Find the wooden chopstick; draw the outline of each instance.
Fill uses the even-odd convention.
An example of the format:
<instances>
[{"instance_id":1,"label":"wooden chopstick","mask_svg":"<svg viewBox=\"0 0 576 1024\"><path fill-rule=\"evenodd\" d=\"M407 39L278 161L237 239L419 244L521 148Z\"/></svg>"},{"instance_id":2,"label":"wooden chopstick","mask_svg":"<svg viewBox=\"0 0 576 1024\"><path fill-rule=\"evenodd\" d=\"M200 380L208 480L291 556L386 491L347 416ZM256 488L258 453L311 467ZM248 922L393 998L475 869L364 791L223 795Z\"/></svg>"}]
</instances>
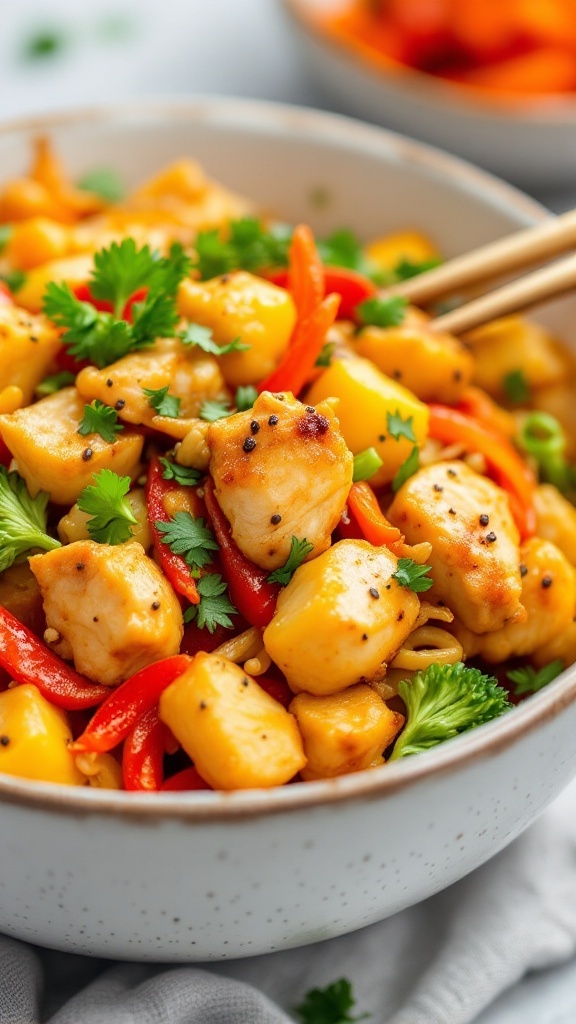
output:
<instances>
[{"instance_id":1,"label":"wooden chopstick","mask_svg":"<svg viewBox=\"0 0 576 1024\"><path fill-rule=\"evenodd\" d=\"M511 282L432 320L431 324L435 330L448 332L459 335L494 319L518 312L564 294L576 287L576 253L568 257L551 264Z\"/></svg>"},{"instance_id":2,"label":"wooden chopstick","mask_svg":"<svg viewBox=\"0 0 576 1024\"><path fill-rule=\"evenodd\" d=\"M443 265L383 290L382 295L401 295L416 305L423 306L446 295L455 294L458 289L474 285L547 259L567 251L576 245L576 209L557 217L551 217L538 225L520 231L468 253L450 260Z\"/></svg>"}]
</instances>

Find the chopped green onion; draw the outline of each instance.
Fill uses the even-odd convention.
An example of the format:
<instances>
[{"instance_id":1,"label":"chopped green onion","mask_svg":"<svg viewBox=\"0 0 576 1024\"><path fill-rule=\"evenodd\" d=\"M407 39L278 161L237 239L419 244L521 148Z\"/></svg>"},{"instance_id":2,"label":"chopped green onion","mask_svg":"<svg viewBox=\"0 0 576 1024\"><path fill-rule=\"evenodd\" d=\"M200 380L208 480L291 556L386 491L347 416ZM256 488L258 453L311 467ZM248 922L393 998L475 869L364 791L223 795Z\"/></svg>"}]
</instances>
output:
<instances>
[{"instance_id":1,"label":"chopped green onion","mask_svg":"<svg viewBox=\"0 0 576 1024\"><path fill-rule=\"evenodd\" d=\"M542 478L551 483L564 492L574 487L576 483L576 470L566 461L565 452L567 441L563 428L555 417L543 411L534 411L525 417L521 424L518 439L525 452L536 460Z\"/></svg>"},{"instance_id":2,"label":"chopped green onion","mask_svg":"<svg viewBox=\"0 0 576 1024\"><path fill-rule=\"evenodd\" d=\"M383 464L382 460L374 447L370 447L354 456L353 473L353 482L358 482L366 480L372 477Z\"/></svg>"}]
</instances>

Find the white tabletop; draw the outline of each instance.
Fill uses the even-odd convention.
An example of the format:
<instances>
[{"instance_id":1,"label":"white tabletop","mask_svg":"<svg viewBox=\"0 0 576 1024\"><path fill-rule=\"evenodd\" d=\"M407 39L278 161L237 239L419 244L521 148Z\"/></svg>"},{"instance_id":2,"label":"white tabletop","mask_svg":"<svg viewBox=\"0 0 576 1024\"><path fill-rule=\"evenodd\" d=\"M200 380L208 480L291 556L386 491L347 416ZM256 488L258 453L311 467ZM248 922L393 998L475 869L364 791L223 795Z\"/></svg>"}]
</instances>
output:
<instances>
[{"instance_id":1,"label":"white tabletop","mask_svg":"<svg viewBox=\"0 0 576 1024\"><path fill-rule=\"evenodd\" d=\"M2 32L0 36L0 117L5 120L27 114L152 95L207 94L245 96L331 108L304 73L279 0L81 0L22 0L4 5ZM576 965L572 963L528 977L481 1016L477 1024L573 1024L576 1019ZM550 194L544 184L537 197L557 211L576 204L576 184L573 192ZM31 57L29 53L43 36L54 40L55 50L51 55Z\"/></svg>"}]
</instances>

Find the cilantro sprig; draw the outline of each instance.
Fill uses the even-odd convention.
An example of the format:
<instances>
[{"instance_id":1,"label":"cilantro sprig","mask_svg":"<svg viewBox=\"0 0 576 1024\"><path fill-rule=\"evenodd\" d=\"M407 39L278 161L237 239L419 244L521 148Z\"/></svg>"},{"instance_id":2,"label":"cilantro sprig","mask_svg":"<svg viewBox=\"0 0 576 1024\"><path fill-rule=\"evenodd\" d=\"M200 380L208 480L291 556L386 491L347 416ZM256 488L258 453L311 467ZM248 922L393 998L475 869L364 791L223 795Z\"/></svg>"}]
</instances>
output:
<instances>
[{"instance_id":1,"label":"cilantro sprig","mask_svg":"<svg viewBox=\"0 0 576 1024\"><path fill-rule=\"evenodd\" d=\"M226 403L215 400L205 400L200 407L198 414L199 418L209 422L214 422L220 419L233 415L233 411Z\"/></svg>"},{"instance_id":2,"label":"cilantro sprig","mask_svg":"<svg viewBox=\"0 0 576 1024\"><path fill-rule=\"evenodd\" d=\"M514 692L515 696L521 696L525 694L534 693L538 691L547 685L557 677L564 670L564 665L562 659L556 659L537 670L533 666L529 665L510 670L506 674L508 679L515 684Z\"/></svg>"},{"instance_id":3,"label":"cilantro sprig","mask_svg":"<svg viewBox=\"0 0 576 1024\"><path fill-rule=\"evenodd\" d=\"M43 379L35 388L35 394L41 398L53 394L66 387L74 383L75 379L75 375L69 371L65 370L49 376Z\"/></svg>"},{"instance_id":4,"label":"cilantro sprig","mask_svg":"<svg viewBox=\"0 0 576 1024\"><path fill-rule=\"evenodd\" d=\"M218 545L211 530L200 517L195 518L188 512L182 511L177 513L167 522L157 521L154 526L163 535L161 539L175 554L182 556L194 573L212 561L213 557L211 553L218 550Z\"/></svg>"},{"instance_id":5,"label":"cilantro sprig","mask_svg":"<svg viewBox=\"0 0 576 1024\"><path fill-rule=\"evenodd\" d=\"M238 412L247 410L252 408L258 396L258 391L253 385L239 385L236 391L235 398L235 406Z\"/></svg>"},{"instance_id":6,"label":"cilantro sprig","mask_svg":"<svg viewBox=\"0 0 576 1024\"><path fill-rule=\"evenodd\" d=\"M531 399L531 388L523 370L519 368L506 373L502 379L502 386L507 398L511 403L516 405L527 404Z\"/></svg>"},{"instance_id":7,"label":"cilantro sprig","mask_svg":"<svg viewBox=\"0 0 576 1024\"><path fill-rule=\"evenodd\" d=\"M100 435L107 443L113 443L116 439L116 434L124 429L123 424L118 423L118 415L115 409L96 399L91 403L85 406L84 415L76 431L84 437L94 433Z\"/></svg>"},{"instance_id":8,"label":"cilantro sprig","mask_svg":"<svg viewBox=\"0 0 576 1024\"><path fill-rule=\"evenodd\" d=\"M47 534L47 506L49 498L48 493L40 492L34 499L30 495L24 481L16 472L8 472L5 467L0 467L0 573L12 565L16 559L28 551L36 548L47 551L60 547L60 542Z\"/></svg>"},{"instance_id":9,"label":"cilantro sprig","mask_svg":"<svg viewBox=\"0 0 576 1024\"><path fill-rule=\"evenodd\" d=\"M131 481L129 476L120 476L108 469L103 469L94 476L94 484L84 488L77 500L78 507L91 517L86 524L91 539L97 542L114 545L128 541L133 535L132 527L139 523L126 496L130 489Z\"/></svg>"},{"instance_id":10,"label":"cilantro sprig","mask_svg":"<svg viewBox=\"0 0 576 1024\"><path fill-rule=\"evenodd\" d=\"M389 435L395 440L399 440L403 437L416 444L417 439L414 433L413 424L413 416L407 417L404 421L398 409L393 413L387 412L387 427Z\"/></svg>"},{"instance_id":11,"label":"cilantro sprig","mask_svg":"<svg viewBox=\"0 0 576 1024\"><path fill-rule=\"evenodd\" d=\"M392 489L395 494L407 480L418 471L420 464L419 457L420 451L418 446L414 446L409 456L399 468L392 481Z\"/></svg>"},{"instance_id":12,"label":"cilantro sprig","mask_svg":"<svg viewBox=\"0 0 576 1024\"><path fill-rule=\"evenodd\" d=\"M385 328L400 325L405 319L408 303L403 296L392 296L385 298L375 296L365 300L357 306L357 312L364 326L372 325Z\"/></svg>"},{"instance_id":13,"label":"cilantro sprig","mask_svg":"<svg viewBox=\"0 0 576 1024\"><path fill-rule=\"evenodd\" d=\"M217 228L199 232L195 242L196 258L193 265L203 280L215 277L239 269L255 272L265 267L286 265L291 234L291 230L283 225L274 225L267 230L257 218L246 217L229 221L226 238Z\"/></svg>"},{"instance_id":14,"label":"cilantro sprig","mask_svg":"<svg viewBox=\"0 0 576 1024\"><path fill-rule=\"evenodd\" d=\"M241 342L239 337L226 344L219 345L214 341L212 329L202 325L191 323L178 336L185 345L198 347L204 352L218 356L226 355L231 352L237 352L249 350L251 346Z\"/></svg>"},{"instance_id":15,"label":"cilantro sprig","mask_svg":"<svg viewBox=\"0 0 576 1024\"><path fill-rule=\"evenodd\" d=\"M204 474L199 470L189 467L183 466L164 457L160 457L159 461L163 468L163 478L166 480L173 480L178 484L184 486L196 486L200 481Z\"/></svg>"},{"instance_id":16,"label":"cilantro sprig","mask_svg":"<svg viewBox=\"0 0 576 1024\"><path fill-rule=\"evenodd\" d=\"M158 415L174 418L178 418L181 401L180 398L169 394L169 385L156 390L145 388L142 389L144 394L148 399L150 406L155 410Z\"/></svg>"},{"instance_id":17,"label":"cilantro sprig","mask_svg":"<svg viewBox=\"0 0 576 1024\"><path fill-rule=\"evenodd\" d=\"M199 629L207 628L211 635L219 625L225 628L235 627L230 617L239 613L229 599L227 592L227 585L219 574L208 573L200 578L197 583L197 588L200 598L199 604L190 606L184 613L184 622L195 621Z\"/></svg>"},{"instance_id":18,"label":"cilantro sprig","mask_svg":"<svg viewBox=\"0 0 576 1024\"><path fill-rule=\"evenodd\" d=\"M296 1012L303 1024L351 1024L369 1018L369 1014L365 1013L355 1016L349 1015L356 1001L353 995L352 985L349 980L342 978L323 988L314 988L307 992L302 1003L296 1008Z\"/></svg>"},{"instance_id":19,"label":"cilantro sprig","mask_svg":"<svg viewBox=\"0 0 576 1024\"><path fill-rule=\"evenodd\" d=\"M414 592L424 592L430 589L435 581L427 575L431 570L431 566L427 565L421 565L410 558L400 558L398 561L398 567L396 571L392 576L401 586L406 587Z\"/></svg>"},{"instance_id":20,"label":"cilantro sprig","mask_svg":"<svg viewBox=\"0 0 576 1024\"><path fill-rule=\"evenodd\" d=\"M278 568L271 573L267 578L269 583L277 583L285 587L289 583L294 573L304 561L307 556L313 549L314 545L305 538L302 539L292 536L291 541L291 549L287 560L283 566Z\"/></svg>"}]
</instances>

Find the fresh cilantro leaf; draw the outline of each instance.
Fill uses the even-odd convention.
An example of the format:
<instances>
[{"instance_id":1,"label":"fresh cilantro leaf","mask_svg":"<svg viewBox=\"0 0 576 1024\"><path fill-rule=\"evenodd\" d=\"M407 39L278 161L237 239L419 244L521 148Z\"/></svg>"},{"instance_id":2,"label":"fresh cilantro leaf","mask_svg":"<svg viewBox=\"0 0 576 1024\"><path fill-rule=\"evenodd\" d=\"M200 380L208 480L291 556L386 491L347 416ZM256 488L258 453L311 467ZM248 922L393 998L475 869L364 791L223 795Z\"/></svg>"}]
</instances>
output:
<instances>
[{"instance_id":1,"label":"fresh cilantro leaf","mask_svg":"<svg viewBox=\"0 0 576 1024\"><path fill-rule=\"evenodd\" d=\"M402 436L415 443L417 440L412 426L413 420L413 416L408 417L406 420L403 420L398 408L395 413L387 412L387 427L389 435L394 439L399 441Z\"/></svg>"},{"instance_id":2,"label":"fresh cilantro leaf","mask_svg":"<svg viewBox=\"0 0 576 1024\"><path fill-rule=\"evenodd\" d=\"M73 384L75 380L75 375L69 371L63 371L47 377L36 386L35 393L40 397L45 397L55 393L63 388Z\"/></svg>"},{"instance_id":3,"label":"fresh cilantro leaf","mask_svg":"<svg viewBox=\"0 0 576 1024\"><path fill-rule=\"evenodd\" d=\"M116 434L124 429L123 425L117 422L118 415L115 409L96 399L92 403L85 406L84 415L77 432L83 436L94 433L99 434L107 443L113 443L116 439Z\"/></svg>"},{"instance_id":4,"label":"fresh cilantro leaf","mask_svg":"<svg viewBox=\"0 0 576 1024\"><path fill-rule=\"evenodd\" d=\"M411 453L398 470L392 481L392 489L396 493L404 483L419 470L419 448L414 446Z\"/></svg>"},{"instance_id":5,"label":"fresh cilantro leaf","mask_svg":"<svg viewBox=\"0 0 576 1024\"><path fill-rule=\"evenodd\" d=\"M228 628L233 628L233 623L229 616L238 614L237 610L230 601L227 592L227 586L220 575L211 573L205 575L198 580L197 585L200 601L198 605L192 605L185 611L184 618L185 622L195 621L200 629L207 628L212 635L218 625Z\"/></svg>"},{"instance_id":6,"label":"fresh cilantro leaf","mask_svg":"<svg viewBox=\"0 0 576 1024\"><path fill-rule=\"evenodd\" d=\"M182 466L161 456L159 460L163 468L163 478L166 480L173 480L180 485L185 486L196 486L200 481L204 475L201 471L193 468Z\"/></svg>"},{"instance_id":7,"label":"fresh cilantro leaf","mask_svg":"<svg viewBox=\"0 0 576 1024\"><path fill-rule=\"evenodd\" d=\"M12 293L16 293L23 285L26 280L26 274L22 271L17 269L13 269L0 274L0 278Z\"/></svg>"},{"instance_id":8,"label":"fresh cilantro leaf","mask_svg":"<svg viewBox=\"0 0 576 1024\"><path fill-rule=\"evenodd\" d=\"M339 229L326 238L318 240L317 246L320 257L325 264L351 269L379 283L384 283L385 273L377 263L367 257L362 245L354 233L347 229Z\"/></svg>"},{"instance_id":9,"label":"fresh cilantro leaf","mask_svg":"<svg viewBox=\"0 0 576 1024\"><path fill-rule=\"evenodd\" d=\"M193 324L189 324L187 328L182 332L178 336L185 345L197 346L206 352L218 356L224 355L236 351L246 351L252 346L243 344L238 337L228 344L220 345L214 342L212 329L201 325Z\"/></svg>"},{"instance_id":10,"label":"fresh cilantro leaf","mask_svg":"<svg viewBox=\"0 0 576 1024\"><path fill-rule=\"evenodd\" d=\"M347 1024L365 1019L370 1015L365 1013L358 1016L351 1016L350 1012L356 1003L352 990L352 984L346 979L342 978L323 988L315 988L306 993L304 1001L295 1009L303 1024Z\"/></svg>"},{"instance_id":11,"label":"fresh cilantro leaf","mask_svg":"<svg viewBox=\"0 0 576 1024\"><path fill-rule=\"evenodd\" d=\"M103 469L94 475L94 484L84 488L76 501L80 510L91 516L87 523L88 531L92 540L101 543L115 545L129 540L133 535L132 526L137 525L138 521L126 497L130 489L131 481L129 476L120 476L108 469Z\"/></svg>"},{"instance_id":12,"label":"fresh cilantro leaf","mask_svg":"<svg viewBox=\"0 0 576 1024\"><path fill-rule=\"evenodd\" d=\"M523 370L519 368L509 372L502 378L502 385L505 393L510 402L514 404L525 404L529 402L531 398L531 390Z\"/></svg>"},{"instance_id":13,"label":"fresh cilantro leaf","mask_svg":"<svg viewBox=\"0 0 576 1024\"><path fill-rule=\"evenodd\" d=\"M163 534L162 543L167 544L174 553L182 556L186 562L194 571L210 563L213 557L210 552L218 550L218 545L211 531L202 518L195 518L188 512L178 512L167 522L156 521L155 525L157 530Z\"/></svg>"},{"instance_id":14,"label":"fresh cilantro leaf","mask_svg":"<svg viewBox=\"0 0 576 1024\"><path fill-rule=\"evenodd\" d=\"M144 394L148 399L150 406L156 411L158 415L174 418L178 418L181 398L168 394L169 389L169 385L156 390L145 388L142 389Z\"/></svg>"},{"instance_id":15,"label":"fresh cilantro leaf","mask_svg":"<svg viewBox=\"0 0 576 1024\"><path fill-rule=\"evenodd\" d=\"M167 293L159 293L153 294L149 293L143 302L134 304L132 308L133 321L132 330L135 349L149 346L159 337L173 337L179 319L174 299Z\"/></svg>"},{"instance_id":16,"label":"fresh cilantro leaf","mask_svg":"<svg viewBox=\"0 0 576 1024\"><path fill-rule=\"evenodd\" d=\"M385 328L399 325L404 321L408 304L407 300L401 296L393 296L386 298L381 298L376 296L365 300L356 307L359 317L364 325L372 325Z\"/></svg>"},{"instance_id":17,"label":"fresh cilantro leaf","mask_svg":"<svg viewBox=\"0 0 576 1024\"><path fill-rule=\"evenodd\" d=\"M304 538L300 540L296 537L292 535L291 542L291 549L286 563L272 572L267 578L269 583L278 583L284 586L288 584L297 568L303 563L306 557L313 549L314 545Z\"/></svg>"},{"instance_id":18,"label":"fresh cilantro leaf","mask_svg":"<svg viewBox=\"0 0 576 1024\"><path fill-rule=\"evenodd\" d=\"M195 241L196 259L194 265L203 280L213 278L238 269L242 269L254 272L265 267L287 265L288 249L292 233L291 229L279 224L267 229L256 218L247 217L230 221L228 225L228 238L223 238L218 228L199 232Z\"/></svg>"},{"instance_id":19,"label":"fresh cilantro leaf","mask_svg":"<svg viewBox=\"0 0 576 1024\"><path fill-rule=\"evenodd\" d=\"M554 679L563 671L564 665L562 659L557 659L537 670L530 665L508 671L506 676L511 682L515 683L514 694L520 696L529 693L534 693L550 683Z\"/></svg>"},{"instance_id":20,"label":"fresh cilantro leaf","mask_svg":"<svg viewBox=\"0 0 576 1024\"><path fill-rule=\"evenodd\" d=\"M41 491L34 499L30 495L24 481L16 472L8 472L5 467L0 467L0 572L4 571L20 556L29 550L37 548L48 551L61 546L59 541L47 535L47 507L49 495Z\"/></svg>"},{"instance_id":21,"label":"fresh cilantro leaf","mask_svg":"<svg viewBox=\"0 0 576 1024\"><path fill-rule=\"evenodd\" d=\"M115 320L110 313L97 311L91 303L81 301L76 298L67 283L49 282L44 293L43 311L54 324L65 330L62 339L68 351L78 359L87 359L102 368L121 358L136 347L132 338L130 325L122 320Z\"/></svg>"},{"instance_id":22,"label":"fresh cilantro leaf","mask_svg":"<svg viewBox=\"0 0 576 1024\"><path fill-rule=\"evenodd\" d=\"M41 60L54 57L61 53L68 43L68 37L64 32L54 29L45 29L33 35L25 41L23 52L24 58L28 60Z\"/></svg>"},{"instance_id":23,"label":"fresh cilantro leaf","mask_svg":"<svg viewBox=\"0 0 576 1024\"><path fill-rule=\"evenodd\" d=\"M407 280L419 275L440 265L442 261L439 257L433 257L420 261L413 261L407 258L401 258L396 265L394 269L394 273L396 280L401 281Z\"/></svg>"},{"instance_id":24,"label":"fresh cilantro leaf","mask_svg":"<svg viewBox=\"0 0 576 1024\"><path fill-rule=\"evenodd\" d=\"M13 226L8 224L2 224L0 227L0 254L4 250L10 239L13 233Z\"/></svg>"},{"instance_id":25,"label":"fresh cilantro leaf","mask_svg":"<svg viewBox=\"0 0 576 1024\"><path fill-rule=\"evenodd\" d=\"M231 409L229 409L225 403L214 400L207 400L202 403L198 415L202 419L209 422L214 422L222 418L228 417L233 414Z\"/></svg>"},{"instance_id":26,"label":"fresh cilantro leaf","mask_svg":"<svg viewBox=\"0 0 576 1024\"><path fill-rule=\"evenodd\" d=\"M247 410L253 407L254 403L258 397L258 391L254 386L250 385L239 386L236 391L234 403L238 412Z\"/></svg>"},{"instance_id":27,"label":"fresh cilantro leaf","mask_svg":"<svg viewBox=\"0 0 576 1024\"><path fill-rule=\"evenodd\" d=\"M90 292L96 299L111 301L115 317L120 317L128 299L136 292L150 284L159 258L148 245L138 248L133 238L125 238L120 243L112 242L109 248L104 248L94 255L94 267L90 281Z\"/></svg>"},{"instance_id":28,"label":"fresh cilantro leaf","mask_svg":"<svg viewBox=\"0 0 576 1024\"><path fill-rule=\"evenodd\" d=\"M416 593L428 591L433 585L434 581L427 575L431 570L431 566L419 564L410 558L399 558L397 571L392 574L392 578L397 580L400 586L407 587Z\"/></svg>"},{"instance_id":29,"label":"fresh cilantro leaf","mask_svg":"<svg viewBox=\"0 0 576 1024\"><path fill-rule=\"evenodd\" d=\"M326 342L323 346L316 360L315 365L317 367L330 367L334 354L336 346L334 342Z\"/></svg>"},{"instance_id":30,"label":"fresh cilantro leaf","mask_svg":"<svg viewBox=\"0 0 576 1024\"><path fill-rule=\"evenodd\" d=\"M199 273L202 280L210 279L224 274L234 269L234 253L228 243L222 239L218 229L211 229L199 232L194 243L196 256L193 266Z\"/></svg>"},{"instance_id":31,"label":"fresh cilantro leaf","mask_svg":"<svg viewBox=\"0 0 576 1024\"><path fill-rule=\"evenodd\" d=\"M106 201L113 203L117 203L123 199L125 191L122 181L117 173L113 168L101 167L102 168L95 167L81 178L77 182L77 187L82 190L94 193Z\"/></svg>"}]
</instances>

